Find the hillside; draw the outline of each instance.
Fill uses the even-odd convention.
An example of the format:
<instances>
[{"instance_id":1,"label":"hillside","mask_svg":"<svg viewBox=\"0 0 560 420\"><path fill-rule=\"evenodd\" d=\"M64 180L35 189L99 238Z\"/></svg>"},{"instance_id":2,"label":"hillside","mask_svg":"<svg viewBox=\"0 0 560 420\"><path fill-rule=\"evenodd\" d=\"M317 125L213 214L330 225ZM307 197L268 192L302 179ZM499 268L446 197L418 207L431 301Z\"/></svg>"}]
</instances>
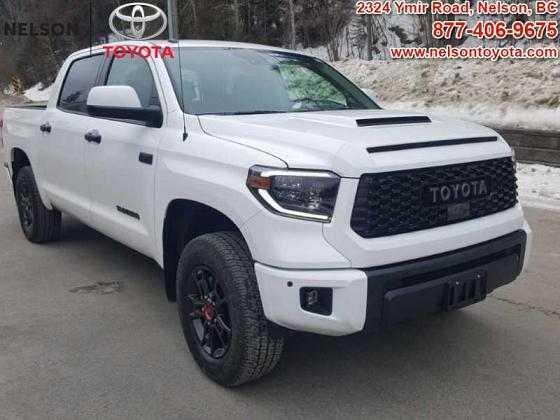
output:
<instances>
[{"instance_id":1,"label":"hillside","mask_svg":"<svg viewBox=\"0 0 560 420\"><path fill-rule=\"evenodd\" d=\"M522 61L504 60L496 62L472 60L462 61L440 60L391 61L377 60L372 61L354 60L334 62L333 65L362 88L370 88L376 91L383 106L388 108L411 109L464 118L497 127L524 128L560 131L560 63L556 61Z\"/></svg>"}]
</instances>

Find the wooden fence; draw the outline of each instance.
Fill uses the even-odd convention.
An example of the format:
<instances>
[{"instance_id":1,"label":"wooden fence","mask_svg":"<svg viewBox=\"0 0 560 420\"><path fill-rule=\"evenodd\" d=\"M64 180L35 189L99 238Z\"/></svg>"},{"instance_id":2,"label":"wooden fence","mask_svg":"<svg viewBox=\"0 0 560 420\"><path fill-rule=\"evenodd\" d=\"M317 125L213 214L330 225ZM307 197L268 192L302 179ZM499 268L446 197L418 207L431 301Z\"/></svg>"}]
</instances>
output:
<instances>
[{"instance_id":1,"label":"wooden fence","mask_svg":"<svg viewBox=\"0 0 560 420\"><path fill-rule=\"evenodd\" d=\"M551 132L530 130L496 129L510 145L515 149L517 160L522 162L539 163L555 166L560 166L560 132Z\"/></svg>"}]
</instances>

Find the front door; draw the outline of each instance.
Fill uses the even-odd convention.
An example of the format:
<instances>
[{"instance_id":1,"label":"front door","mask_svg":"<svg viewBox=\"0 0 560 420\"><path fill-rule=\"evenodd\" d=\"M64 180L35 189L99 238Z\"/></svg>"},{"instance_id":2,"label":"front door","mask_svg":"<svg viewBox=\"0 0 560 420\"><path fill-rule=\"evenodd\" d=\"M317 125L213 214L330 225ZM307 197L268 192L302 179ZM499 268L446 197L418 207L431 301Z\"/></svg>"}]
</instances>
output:
<instances>
[{"instance_id":1,"label":"front door","mask_svg":"<svg viewBox=\"0 0 560 420\"><path fill-rule=\"evenodd\" d=\"M154 190L158 145L164 131L160 128L147 127L137 122L91 118L88 128L88 133L94 135L87 148L86 161L88 180L92 198L91 212L93 226L100 231L140 252L150 256L154 256ZM143 107L162 107L152 70L153 64L142 58L127 58L113 60L106 77L106 85L122 85L134 87Z\"/></svg>"}]
</instances>

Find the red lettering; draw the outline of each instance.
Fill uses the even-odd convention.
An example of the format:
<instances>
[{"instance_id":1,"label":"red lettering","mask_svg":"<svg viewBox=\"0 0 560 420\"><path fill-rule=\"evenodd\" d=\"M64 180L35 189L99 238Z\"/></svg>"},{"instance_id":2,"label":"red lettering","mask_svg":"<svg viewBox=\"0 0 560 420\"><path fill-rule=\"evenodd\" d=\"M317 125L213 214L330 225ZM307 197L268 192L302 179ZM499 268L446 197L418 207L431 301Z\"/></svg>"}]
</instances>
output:
<instances>
[{"instance_id":1,"label":"red lettering","mask_svg":"<svg viewBox=\"0 0 560 420\"><path fill-rule=\"evenodd\" d=\"M126 48L122 46L118 46L114 48L114 50L113 54L116 58L120 59L124 58L127 54Z\"/></svg>"},{"instance_id":2,"label":"red lettering","mask_svg":"<svg viewBox=\"0 0 560 420\"><path fill-rule=\"evenodd\" d=\"M145 59L151 56L151 52L150 47L144 46L143 46L139 48L138 52L140 57L145 58Z\"/></svg>"},{"instance_id":3,"label":"red lettering","mask_svg":"<svg viewBox=\"0 0 560 420\"><path fill-rule=\"evenodd\" d=\"M153 47L152 45L153 55L154 53L154 58L160 58L160 54L161 48L160 46L154 45Z\"/></svg>"},{"instance_id":4,"label":"red lettering","mask_svg":"<svg viewBox=\"0 0 560 420\"><path fill-rule=\"evenodd\" d=\"M133 57L134 59L137 49L137 47L133 46L125 46L127 53L129 53L132 59Z\"/></svg>"},{"instance_id":5,"label":"red lettering","mask_svg":"<svg viewBox=\"0 0 560 420\"><path fill-rule=\"evenodd\" d=\"M139 57L145 59L150 57L159 58L174 58L173 49L169 46L162 47L160 46L141 46L119 45L117 46L107 45L102 47L105 53L105 57L110 58L111 55L118 59L122 59L128 56L132 58Z\"/></svg>"},{"instance_id":6,"label":"red lettering","mask_svg":"<svg viewBox=\"0 0 560 420\"><path fill-rule=\"evenodd\" d=\"M174 56L172 48L168 46L164 47L162 57L163 58L168 58L166 57L173 58L174 58Z\"/></svg>"},{"instance_id":7,"label":"red lettering","mask_svg":"<svg viewBox=\"0 0 560 420\"><path fill-rule=\"evenodd\" d=\"M105 56L106 58L110 58L111 50L112 52L113 48L112 46L103 46L103 48L105 51Z\"/></svg>"},{"instance_id":8,"label":"red lettering","mask_svg":"<svg viewBox=\"0 0 560 420\"><path fill-rule=\"evenodd\" d=\"M540 15L541 14L557 14L558 12L558 7L556 2L554 1L536 1L535 4L535 13Z\"/></svg>"}]
</instances>

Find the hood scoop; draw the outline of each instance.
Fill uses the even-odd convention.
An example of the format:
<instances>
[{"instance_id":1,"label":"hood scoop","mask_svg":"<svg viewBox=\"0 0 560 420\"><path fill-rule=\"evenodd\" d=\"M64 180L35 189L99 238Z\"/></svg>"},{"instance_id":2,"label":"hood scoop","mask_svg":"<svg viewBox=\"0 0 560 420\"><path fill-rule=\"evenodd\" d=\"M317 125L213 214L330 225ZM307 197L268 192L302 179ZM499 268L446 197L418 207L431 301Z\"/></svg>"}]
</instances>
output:
<instances>
[{"instance_id":1,"label":"hood scoop","mask_svg":"<svg viewBox=\"0 0 560 420\"><path fill-rule=\"evenodd\" d=\"M360 119L356 120L358 127L363 127L382 126L393 125L416 124L423 124L432 122L430 118L426 116L402 116L397 117L386 117L376 118Z\"/></svg>"}]
</instances>

